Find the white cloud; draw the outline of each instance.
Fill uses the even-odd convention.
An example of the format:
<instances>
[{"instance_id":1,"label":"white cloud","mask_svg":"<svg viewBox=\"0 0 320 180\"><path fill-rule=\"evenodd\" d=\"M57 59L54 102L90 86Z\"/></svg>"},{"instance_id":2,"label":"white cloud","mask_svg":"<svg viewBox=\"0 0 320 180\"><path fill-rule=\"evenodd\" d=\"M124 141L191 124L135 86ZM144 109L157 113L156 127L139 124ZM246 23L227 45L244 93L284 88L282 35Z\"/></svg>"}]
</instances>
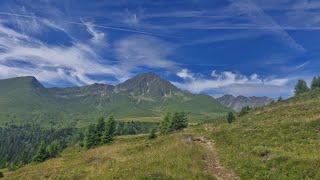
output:
<instances>
[{"instance_id":1,"label":"white cloud","mask_svg":"<svg viewBox=\"0 0 320 180\"><path fill-rule=\"evenodd\" d=\"M216 74L216 70L214 70L211 72L211 76L214 77L218 77L217 72Z\"/></svg>"},{"instance_id":2,"label":"white cloud","mask_svg":"<svg viewBox=\"0 0 320 180\"><path fill-rule=\"evenodd\" d=\"M287 86L290 79L284 78L268 78L262 79L256 74L252 74L249 78L241 74L228 71L225 71L219 74L216 73L216 71L212 71L210 79L203 76L190 76L194 74L185 69L177 74L180 77L184 77L185 81L181 83L173 82L176 85L183 89L185 89L195 93L200 93L204 92L214 94L222 94L245 95L263 95L263 93L272 96L279 96L279 93L284 93L284 91L278 91L288 87ZM193 77L191 78L185 78L187 77Z\"/></svg>"},{"instance_id":3,"label":"white cloud","mask_svg":"<svg viewBox=\"0 0 320 180\"><path fill-rule=\"evenodd\" d=\"M15 76L20 76L33 75L41 81L49 83L54 83L60 81L67 81L73 84L90 84L95 82L91 77L95 75L99 75L115 77L119 81L124 81L132 76L132 72L142 67L166 69L173 69L177 67L176 63L167 58L172 51L174 47L170 44L157 38L144 35L142 36L134 35L115 41L113 52L115 53L117 61L109 61L99 56L101 48L94 47L91 43L86 44L73 37L66 28L60 26L54 22L37 17L37 20L42 27L40 28L50 28L66 34L70 39L68 45L50 45L26 32L22 32L16 29L13 29L6 25L5 20L0 20L0 63L2 72L0 74L0 78L7 78ZM86 27L88 32L92 35L91 42L98 45L105 42L105 34L95 29L96 25L83 22ZM20 64L16 66L10 65L16 61L20 61L31 66L29 69ZM23 24L27 25L28 18ZM12 16L16 17L13 13Z\"/></svg>"},{"instance_id":4,"label":"white cloud","mask_svg":"<svg viewBox=\"0 0 320 180\"><path fill-rule=\"evenodd\" d=\"M58 80L67 80L72 83L77 84L87 84L95 82L89 78L89 75L109 75L116 76L124 73L115 66L110 66L100 63L101 59L90 46L76 41L72 42L72 46L49 45L40 41L40 40L14 30L9 28L0 21L0 51L2 51L0 55L1 74L1 78L5 78L15 76L30 75L34 75L39 79L45 82L50 82ZM16 67L7 65L18 60L32 66L30 68L17 66Z\"/></svg>"},{"instance_id":5,"label":"white cloud","mask_svg":"<svg viewBox=\"0 0 320 180\"><path fill-rule=\"evenodd\" d=\"M177 76L181 77L179 78L188 79L193 79L194 78L194 74L189 72L188 69L183 69L177 73Z\"/></svg>"}]
</instances>

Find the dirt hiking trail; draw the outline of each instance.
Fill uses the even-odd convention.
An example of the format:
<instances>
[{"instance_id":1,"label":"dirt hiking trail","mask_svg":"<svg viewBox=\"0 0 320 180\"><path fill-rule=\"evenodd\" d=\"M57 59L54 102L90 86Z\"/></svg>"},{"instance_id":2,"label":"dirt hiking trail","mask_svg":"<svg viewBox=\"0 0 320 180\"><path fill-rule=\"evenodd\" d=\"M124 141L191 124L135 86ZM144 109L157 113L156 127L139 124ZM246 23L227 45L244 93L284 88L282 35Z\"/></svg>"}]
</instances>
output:
<instances>
[{"instance_id":1,"label":"dirt hiking trail","mask_svg":"<svg viewBox=\"0 0 320 180\"><path fill-rule=\"evenodd\" d=\"M214 147L214 144L209 140L204 137L196 137L192 140L200 144L206 149L207 153L207 155L206 159L207 167L206 171L209 173L214 175L217 179L222 180L238 180L239 178L235 175L233 171L222 166L220 163L218 156L218 154Z\"/></svg>"}]
</instances>

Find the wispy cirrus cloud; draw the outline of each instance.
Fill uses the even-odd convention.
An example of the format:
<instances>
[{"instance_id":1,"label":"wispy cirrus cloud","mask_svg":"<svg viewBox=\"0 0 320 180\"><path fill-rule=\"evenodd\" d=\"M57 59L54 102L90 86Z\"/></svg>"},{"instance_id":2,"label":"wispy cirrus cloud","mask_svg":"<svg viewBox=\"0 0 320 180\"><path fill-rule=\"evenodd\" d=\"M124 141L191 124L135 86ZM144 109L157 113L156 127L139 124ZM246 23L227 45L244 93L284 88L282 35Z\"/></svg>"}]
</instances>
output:
<instances>
[{"instance_id":1,"label":"wispy cirrus cloud","mask_svg":"<svg viewBox=\"0 0 320 180\"><path fill-rule=\"evenodd\" d=\"M154 37L146 36L141 36L133 35L127 37L120 40L115 43L115 52L116 56L119 61L119 65L124 69L132 69L142 67L156 68L165 69L175 69L178 65L173 61L167 58L174 50L174 46L165 41L159 39Z\"/></svg>"},{"instance_id":2,"label":"wispy cirrus cloud","mask_svg":"<svg viewBox=\"0 0 320 180\"><path fill-rule=\"evenodd\" d=\"M261 4L267 4L259 1L249 0L238 0L236 1L229 1L229 4L225 6L217 8L211 7L210 11L206 9L206 10L197 11L193 10L179 10L168 13L153 13L145 14L142 18L146 23L141 23L142 27L166 31L195 30L209 30L214 31L221 30L238 31L236 32L229 32L221 35L213 35L202 37L201 33L196 39L190 39L184 44L188 45L219 42L242 39L249 39L270 34L274 36L274 40L278 41L298 52L305 52L306 48L287 32L291 30L320 30L319 25L315 22L319 22L319 18L314 14L310 16L301 15L303 16L291 15L298 12L286 12L289 14L284 13L275 20L273 16L268 13ZM169 18L178 20L176 21L169 21L166 23L160 24L154 24L152 20L158 18ZM278 5L279 7L283 7L290 2L284 3L274 1L273 6ZM296 17L302 17L307 20L300 19L295 21ZM293 2L299 4L301 3L295 2Z\"/></svg>"},{"instance_id":3,"label":"wispy cirrus cloud","mask_svg":"<svg viewBox=\"0 0 320 180\"><path fill-rule=\"evenodd\" d=\"M28 34L24 30L23 32L13 29L6 25L7 21L0 21L0 49L2 52L0 55L0 64L1 66L0 77L3 78L20 75L33 75L42 80L49 83L61 80L67 80L75 84L86 84L96 82L87 76L89 75L100 74L111 75L115 75L121 71L113 66L108 66L99 62L100 56L89 46L78 41L72 41L70 45L50 45ZM49 28L41 21L36 21L41 28ZM14 66L11 64L15 62L19 62L23 65L18 64ZM22 26L23 24L27 25L29 23L20 23ZM27 68L26 64L30 65Z\"/></svg>"},{"instance_id":4,"label":"wispy cirrus cloud","mask_svg":"<svg viewBox=\"0 0 320 180\"><path fill-rule=\"evenodd\" d=\"M172 46L164 41L155 37L145 36L130 35L114 42L108 51L114 51L118 59L110 61L104 57L100 56L100 48L93 47L92 44L97 45L103 45L107 44L104 32L95 29L95 25L91 23L82 21L85 29L90 36L89 43L84 43L83 41L73 37L71 32L49 20L37 17L35 21L39 27L61 32L70 37L67 44L60 43L56 44L49 44L33 36L31 32L20 31L7 25L11 21L1 20L0 24L0 58L0 78L4 78L16 76L32 75L45 82L53 84L60 81L67 81L73 84L81 85L93 83L97 81L91 78L93 76L110 76L115 78L119 81L124 81L132 76L132 71L145 67L150 68L171 69L177 65L166 57L172 52ZM21 25L27 26L30 18L20 19L20 16L13 16L18 18Z\"/></svg>"},{"instance_id":5,"label":"wispy cirrus cloud","mask_svg":"<svg viewBox=\"0 0 320 180\"><path fill-rule=\"evenodd\" d=\"M88 32L92 37L92 39L91 40L93 44L101 46L106 45L106 38L105 40L106 36L105 33L95 29L94 24L90 22L86 22L81 19L81 21L85 26Z\"/></svg>"}]
</instances>

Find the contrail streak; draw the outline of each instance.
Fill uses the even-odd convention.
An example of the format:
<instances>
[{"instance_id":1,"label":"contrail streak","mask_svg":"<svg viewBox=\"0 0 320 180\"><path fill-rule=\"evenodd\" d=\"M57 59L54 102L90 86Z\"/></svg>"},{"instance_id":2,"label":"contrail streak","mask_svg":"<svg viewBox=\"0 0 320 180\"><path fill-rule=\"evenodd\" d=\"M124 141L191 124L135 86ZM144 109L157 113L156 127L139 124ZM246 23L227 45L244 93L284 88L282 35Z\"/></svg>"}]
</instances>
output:
<instances>
[{"instance_id":1,"label":"contrail streak","mask_svg":"<svg viewBox=\"0 0 320 180\"><path fill-rule=\"evenodd\" d=\"M99 28L114 30L128 32L142 34L157 36L172 38L183 38L178 36L174 36L163 34L155 33L143 31L141 31L130 29L114 27L110 26L98 25L91 25L91 26ZM0 12L0 15L14 16L19 17L26 18L30 18L40 20L40 18L35 16L27 15L18 14L5 12ZM83 23L70 21L62 21L70 24L85 26Z\"/></svg>"}]
</instances>

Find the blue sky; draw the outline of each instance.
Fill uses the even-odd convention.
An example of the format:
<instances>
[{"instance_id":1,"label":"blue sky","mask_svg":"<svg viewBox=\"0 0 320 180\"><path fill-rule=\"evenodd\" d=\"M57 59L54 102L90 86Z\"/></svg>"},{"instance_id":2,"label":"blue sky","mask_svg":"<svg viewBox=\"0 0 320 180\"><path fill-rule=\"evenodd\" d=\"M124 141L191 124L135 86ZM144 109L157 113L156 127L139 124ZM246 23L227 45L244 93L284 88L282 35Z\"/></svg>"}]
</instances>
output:
<instances>
[{"instance_id":1,"label":"blue sky","mask_svg":"<svg viewBox=\"0 0 320 180\"><path fill-rule=\"evenodd\" d=\"M1 0L0 5L0 79L30 75L34 76L47 86L66 86L91 84L96 82L101 83L117 84L140 73L152 71L162 76L181 88L196 93L205 93L216 97L226 94L253 96L287 97L292 95L294 85L297 79L302 78L310 82L311 78L319 73L320 62L318 58L320 54L320 2L313 0L167 0L160 1L148 0L109 0L103 1L69 0L52 1L46 0Z\"/></svg>"}]
</instances>

